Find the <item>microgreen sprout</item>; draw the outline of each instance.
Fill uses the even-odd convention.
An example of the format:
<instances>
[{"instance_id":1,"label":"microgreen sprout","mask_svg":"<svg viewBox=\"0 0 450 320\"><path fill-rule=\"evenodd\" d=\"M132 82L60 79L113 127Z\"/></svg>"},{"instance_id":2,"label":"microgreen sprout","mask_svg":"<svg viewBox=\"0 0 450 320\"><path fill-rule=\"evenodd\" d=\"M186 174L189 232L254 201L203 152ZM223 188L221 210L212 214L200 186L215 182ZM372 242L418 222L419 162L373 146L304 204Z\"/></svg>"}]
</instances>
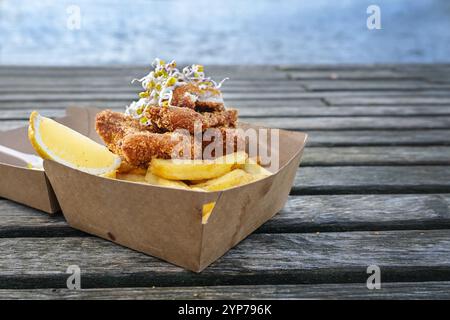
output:
<instances>
[{"instance_id":1,"label":"microgreen sprout","mask_svg":"<svg viewBox=\"0 0 450 320\"><path fill-rule=\"evenodd\" d=\"M152 64L153 70L141 79L133 79L132 82L136 81L140 82L144 90L139 93L139 100L132 102L126 109L125 113L140 121L143 125L150 125L150 120L145 117L145 111L148 106L155 106L166 107L171 105L173 93L176 87L186 84L193 83L197 85L199 89L203 90L208 89L213 89L218 90L228 78L226 78L217 83L209 77L206 78L203 65L195 64L183 68L181 73L176 67L176 62L174 61L167 63L163 60L156 58Z\"/></svg>"}]
</instances>

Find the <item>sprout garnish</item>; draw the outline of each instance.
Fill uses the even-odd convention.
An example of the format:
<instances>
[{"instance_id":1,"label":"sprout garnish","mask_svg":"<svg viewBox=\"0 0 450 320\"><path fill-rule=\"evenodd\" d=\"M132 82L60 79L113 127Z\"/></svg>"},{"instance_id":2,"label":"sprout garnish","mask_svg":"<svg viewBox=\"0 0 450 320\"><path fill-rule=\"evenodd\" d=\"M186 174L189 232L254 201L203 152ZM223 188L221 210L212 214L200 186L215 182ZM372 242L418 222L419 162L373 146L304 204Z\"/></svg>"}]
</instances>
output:
<instances>
[{"instance_id":1,"label":"sprout garnish","mask_svg":"<svg viewBox=\"0 0 450 320\"><path fill-rule=\"evenodd\" d=\"M211 89L219 90L228 77L217 83L209 77L205 76L203 65L194 64L186 67L180 72L176 67L176 62L174 61L167 63L163 60L156 58L152 64L153 70L147 75L140 79L133 79L133 81L139 81L144 89L139 95L140 99L131 103L126 109L125 113L140 121L141 124L150 125L150 120L145 117L146 109L149 106L155 106L166 107L171 105L174 89L179 86L190 83L196 84L200 90Z\"/></svg>"}]
</instances>

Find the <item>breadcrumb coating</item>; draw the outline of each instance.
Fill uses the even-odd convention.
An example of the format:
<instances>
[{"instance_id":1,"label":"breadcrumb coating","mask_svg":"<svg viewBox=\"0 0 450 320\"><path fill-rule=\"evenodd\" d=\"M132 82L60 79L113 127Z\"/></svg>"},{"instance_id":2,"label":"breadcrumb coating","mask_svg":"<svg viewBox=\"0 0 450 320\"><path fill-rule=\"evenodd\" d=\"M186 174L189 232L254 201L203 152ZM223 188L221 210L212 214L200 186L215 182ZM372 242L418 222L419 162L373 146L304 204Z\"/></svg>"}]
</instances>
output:
<instances>
[{"instance_id":1,"label":"breadcrumb coating","mask_svg":"<svg viewBox=\"0 0 450 320\"><path fill-rule=\"evenodd\" d=\"M217 111L221 111L225 110L221 91L217 89L208 87L201 90L198 85L192 83L188 83L177 87L174 89L171 104L172 106L183 107L194 109L197 111L207 111L212 112Z\"/></svg>"},{"instance_id":2,"label":"breadcrumb coating","mask_svg":"<svg viewBox=\"0 0 450 320\"><path fill-rule=\"evenodd\" d=\"M170 132L179 129L183 129L187 130L192 134L194 133L195 125L201 126L203 132L206 128L223 127L235 127L237 122L238 114L237 110L233 109L228 109L223 111L211 112L198 112L189 108L177 107L172 106L166 107L147 107L146 116L154 126L161 130Z\"/></svg>"},{"instance_id":3,"label":"breadcrumb coating","mask_svg":"<svg viewBox=\"0 0 450 320\"><path fill-rule=\"evenodd\" d=\"M209 141L198 141L193 136L195 120L199 120L204 129L208 128L217 130L219 135L222 135L222 141L219 142L224 154L236 151L239 145L240 138L237 130L228 126L235 126L237 118L236 110L227 110L222 112L200 113L188 108L172 107L164 108L156 107L151 109L152 126L141 125L138 120L122 113L105 110L97 114L95 126L97 132L111 151L121 156L124 161L121 170L126 171L136 168L146 168L153 158L203 158L203 151L208 145L216 142L214 137ZM189 133L178 132L177 129L187 129ZM214 151L211 155L205 157L216 156Z\"/></svg>"}]
</instances>

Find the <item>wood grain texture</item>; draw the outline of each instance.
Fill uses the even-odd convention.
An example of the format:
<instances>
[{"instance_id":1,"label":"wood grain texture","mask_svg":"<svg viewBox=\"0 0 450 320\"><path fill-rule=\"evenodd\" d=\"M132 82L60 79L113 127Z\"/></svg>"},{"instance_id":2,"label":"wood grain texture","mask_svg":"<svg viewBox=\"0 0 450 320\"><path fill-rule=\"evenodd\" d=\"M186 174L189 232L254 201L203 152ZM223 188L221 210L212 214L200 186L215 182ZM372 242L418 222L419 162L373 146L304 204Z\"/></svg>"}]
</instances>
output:
<instances>
[{"instance_id":1,"label":"wood grain texture","mask_svg":"<svg viewBox=\"0 0 450 320\"><path fill-rule=\"evenodd\" d=\"M47 237L69 236L74 235L81 236L84 234L69 227L60 213L53 216L48 215L48 214L11 201L2 199L0 197L0 237L17 237L24 236Z\"/></svg>"},{"instance_id":2,"label":"wood grain texture","mask_svg":"<svg viewBox=\"0 0 450 320\"><path fill-rule=\"evenodd\" d=\"M394 147L384 146L381 147L307 147L302 160L302 166L333 166L356 165L450 165L450 147L427 146L415 147Z\"/></svg>"},{"instance_id":3,"label":"wood grain texture","mask_svg":"<svg viewBox=\"0 0 450 320\"><path fill-rule=\"evenodd\" d=\"M113 244L70 228L61 215L53 217L0 198L0 289L0 298L84 299L89 298L207 299L226 298L336 298L359 299L433 298L448 299L450 282L450 102L450 64L377 65L221 66L207 66L207 73L217 80L229 75L230 79L223 88L228 105L239 108L244 121L282 128L307 131L309 140L288 201L279 214L202 273L195 274L148 256ZM148 67L139 66L95 67L29 67L1 66L0 71L0 131L25 124L31 110L38 109L46 116L59 117L67 106L92 106L122 110L136 95L140 85L130 83L132 78L144 75ZM80 265L82 272L82 291L63 290L67 278L66 267L71 264ZM380 265L382 273L382 290L368 291L365 284L367 278L366 267L371 264Z\"/></svg>"},{"instance_id":4,"label":"wood grain texture","mask_svg":"<svg viewBox=\"0 0 450 320\"><path fill-rule=\"evenodd\" d=\"M346 106L338 107L321 105L315 101L303 104L299 103L280 103L276 104L266 102L262 103L247 104L238 102L232 106L238 108L240 117L314 117L331 116L335 117L354 116L387 116L391 117L396 116L400 117L409 116L450 116L450 106L436 106L432 107L422 106L382 106L378 107L366 106ZM27 108L23 106L15 107L10 104L5 107L0 107L0 120L21 119L27 119L32 111L37 109L41 114L52 117L58 117L64 115L64 108L61 108L61 104L53 104L57 108L51 108L46 104L36 104L31 108ZM115 111L124 112L126 104L114 103L109 108ZM98 103L94 102L86 105L93 106L98 105ZM101 103L98 107L105 108L105 104ZM64 104L68 106L71 104Z\"/></svg>"},{"instance_id":5,"label":"wood grain texture","mask_svg":"<svg viewBox=\"0 0 450 320\"><path fill-rule=\"evenodd\" d=\"M124 300L133 299L170 300L174 299L191 300L207 300L220 299L229 300L254 299L258 300L265 299L446 299L450 299L450 281L435 281L433 282L410 282L382 283L381 290L368 290L365 283L343 284L322 284L272 285L250 285L228 286L168 287L134 288L115 288L74 290L62 289L34 289L16 290L0 289L0 299L37 299L41 300L54 299L68 299L72 300L83 299L99 299L103 300L118 299Z\"/></svg>"},{"instance_id":6,"label":"wood grain texture","mask_svg":"<svg viewBox=\"0 0 450 320\"><path fill-rule=\"evenodd\" d=\"M336 79L355 80L378 79L376 80L385 79L414 79L416 76L408 75L404 75L400 72L388 69L375 69L371 68L366 70L320 70L296 71L288 72L289 78L297 80L306 79L310 80L325 79Z\"/></svg>"},{"instance_id":7,"label":"wood grain texture","mask_svg":"<svg viewBox=\"0 0 450 320\"><path fill-rule=\"evenodd\" d=\"M292 117L280 117L256 118L246 117L245 121L269 127L303 131L312 130L374 130L385 129L400 130L423 129L450 129L450 117L446 116L430 116L412 117L408 116L400 117L387 117L316 117L306 118L300 117L296 118Z\"/></svg>"},{"instance_id":8,"label":"wood grain texture","mask_svg":"<svg viewBox=\"0 0 450 320\"><path fill-rule=\"evenodd\" d=\"M35 77L42 78L55 78L66 79L89 78L103 78L108 79L121 77L130 79L143 77L150 71L151 67L147 64L146 66L124 67L117 68L111 67L104 68L94 67L27 67L20 70L18 68L2 67L0 74L0 78L16 78L20 77L25 78ZM288 79L288 74L276 68L276 66L228 66L205 66L207 75L215 79L221 79L225 77L235 80L258 80L262 79L279 80Z\"/></svg>"},{"instance_id":9,"label":"wood grain texture","mask_svg":"<svg viewBox=\"0 0 450 320\"><path fill-rule=\"evenodd\" d=\"M79 101L75 102L71 101L53 101L45 102L33 101L35 102L28 101L0 102L0 110L8 110L33 109L39 108L42 109L64 109L68 107L79 107L94 106L100 108L116 108L122 111L124 110L126 105L130 104L130 100L126 100L120 101L121 100L107 102L100 100L94 100L92 101ZM271 108L276 109L280 107L310 107L325 106L325 103L319 98L307 98L309 99L289 100L238 100L227 103L228 107L239 108Z\"/></svg>"},{"instance_id":10,"label":"wood grain texture","mask_svg":"<svg viewBox=\"0 0 450 320\"><path fill-rule=\"evenodd\" d=\"M142 85L136 81L132 82L133 76L119 77L107 77L81 77L75 78L45 77L0 77L0 92L5 93L14 93L27 92L27 83L28 89L32 92L37 92L40 90L43 92L54 93L59 91L64 93L69 92L77 92L81 93L86 92L105 92L124 91L135 94L142 89ZM242 80L234 79L233 81L229 81L224 84L222 90L231 91L237 90L241 91L247 88L274 91L291 91L295 89L301 90L305 88L300 81L285 80L281 79L276 81L270 79L264 80L255 79L249 80ZM442 84L437 84L435 87L439 88Z\"/></svg>"},{"instance_id":11,"label":"wood grain texture","mask_svg":"<svg viewBox=\"0 0 450 320\"><path fill-rule=\"evenodd\" d=\"M449 104L450 98L450 92L446 90L428 90L407 92L410 98L403 97L407 94L403 91L369 91L371 90L350 92L346 91L336 91L316 92L308 91L303 92L298 90L297 91L281 92L267 92L263 91L255 92L224 92L223 97L228 103L241 100L294 100L308 98L328 98L329 104L346 104L350 105L359 104L393 104L397 100L404 101L403 104L415 104L428 100L432 103L437 104ZM83 94L69 93L55 93L50 95L46 93L36 93L22 94L6 93L0 95L0 102L29 101L39 101L43 102L56 101L106 101L131 101L137 98L136 93L120 92L116 92L107 94L103 93L87 92ZM414 102L415 97L420 99ZM425 104L428 102L423 102L420 104ZM406 102L411 101L411 103Z\"/></svg>"},{"instance_id":12,"label":"wood grain texture","mask_svg":"<svg viewBox=\"0 0 450 320\"><path fill-rule=\"evenodd\" d=\"M324 147L341 146L417 146L450 145L450 140L446 137L450 136L450 130L440 129L436 130L428 129L423 130L400 130L394 131L390 130L350 130L328 131L308 130L308 139L307 146L320 146Z\"/></svg>"},{"instance_id":13,"label":"wood grain texture","mask_svg":"<svg viewBox=\"0 0 450 320\"><path fill-rule=\"evenodd\" d=\"M352 96L344 97L330 97L324 98L328 103L332 105L396 105L450 105L450 97L444 97L434 96L424 97L409 95L411 96L406 96L376 97L358 97Z\"/></svg>"},{"instance_id":14,"label":"wood grain texture","mask_svg":"<svg viewBox=\"0 0 450 320\"><path fill-rule=\"evenodd\" d=\"M443 193L450 192L450 166L359 166L357 167L347 166L336 167L300 167L297 173L292 191L293 194L336 194L357 193L361 194L376 193L420 193L424 192L429 193Z\"/></svg>"},{"instance_id":15,"label":"wood grain texture","mask_svg":"<svg viewBox=\"0 0 450 320\"><path fill-rule=\"evenodd\" d=\"M450 140L446 137L450 136L450 130L442 129L393 130L384 129L376 130L349 130L341 129L339 130L307 130L308 135L308 141L307 146L321 147L344 146L450 146ZM21 117L21 121L0 121L0 131L25 125L28 123ZM52 110L44 110L43 115L58 115L63 116L62 112L55 112Z\"/></svg>"},{"instance_id":16,"label":"wood grain texture","mask_svg":"<svg viewBox=\"0 0 450 320\"><path fill-rule=\"evenodd\" d=\"M349 80L351 81L338 79L336 80L323 80L319 81L315 80L309 81L299 81L306 89L314 91L352 91L361 90L390 91L395 90L410 91L414 91L427 89L440 90L450 90L450 85L448 84L431 83L427 81L409 80Z\"/></svg>"},{"instance_id":17,"label":"wood grain texture","mask_svg":"<svg viewBox=\"0 0 450 320\"><path fill-rule=\"evenodd\" d=\"M395 117L307 117L309 118L300 117L296 118L292 117L273 117L257 118L241 116L243 121L274 128L305 131L314 130L406 130L441 129L450 129L450 116ZM0 121L0 130L8 130L6 129L28 124L26 120L7 120L5 121Z\"/></svg>"},{"instance_id":18,"label":"wood grain texture","mask_svg":"<svg viewBox=\"0 0 450 320\"><path fill-rule=\"evenodd\" d=\"M352 231L441 229L450 227L450 194L407 194L405 195L326 195L304 196L290 196L284 208L273 218L258 229L256 233L291 233ZM88 236L83 233L70 228L65 221L62 215L49 216L49 215L6 200L0 200L0 238L17 237L47 237Z\"/></svg>"},{"instance_id":19,"label":"wood grain texture","mask_svg":"<svg viewBox=\"0 0 450 320\"><path fill-rule=\"evenodd\" d=\"M450 230L444 230L356 232L307 234L254 234L250 236L201 273L196 274L168 264L152 257L121 247L107 241L91 237L77 238L24 238L0 239L0 251L3 257L0 261L0 287L4 289L13 288L65 288L67 276L65 272L69 265L78 265L81 269L82 285L86 288L99 287L231 285L267 284L333 283L338 282L365 282L367 278L366 269L369 265L377 265L381 268L384 281L388 282L403 281L427 281L450 280Z\"/></svg>"}]
</instances>

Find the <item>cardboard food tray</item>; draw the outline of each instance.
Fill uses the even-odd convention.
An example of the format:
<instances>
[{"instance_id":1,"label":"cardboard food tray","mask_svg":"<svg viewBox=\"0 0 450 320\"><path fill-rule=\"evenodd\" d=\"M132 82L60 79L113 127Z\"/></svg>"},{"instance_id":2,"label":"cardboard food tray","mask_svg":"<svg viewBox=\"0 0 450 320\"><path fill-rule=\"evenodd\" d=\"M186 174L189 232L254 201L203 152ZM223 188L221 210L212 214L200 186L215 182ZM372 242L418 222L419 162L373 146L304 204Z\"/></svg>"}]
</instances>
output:
<instances>
[{"instance_id":1,"label":"cardboard food tray","mask_svg":"<svg viewBox=\"0 0 450 320\"><path fill-rule=\"evenodd\" d=\"M65 217L72 227L159 258L193 271L199 272L216 260L278 212L285 204L301 159L307 134L280 130L280 169L274 174L261 180L245 185L218 192L200 192L115 180L92 175L70 168L52 161L44 161L44 167ZM87 112L77 112L78 122L91 124L91 128L81 132L98 140L92 126L97 109L83 109ZM202 224L202 211L203 205L212 202L217 202L206 224Z\"/></svg>"},{"instance_id":2,"label":"cardboard food tray","mask_svg":"<svg viewBox=\"0 0 450 320\"><path fill-rule=\"evenodd\" d=\"M36 170L27 168L25 163L19 160L4 154L0 152L0 197L6 198L14 201L43 211L49 213L54 213L60 210L59 206L52 188L43 170ZM28 139L28 127L25 126L11 130L0 132L0 144L25 153L36 154ZM65 117L55 119L59 122L85 134L89 133L90 127L89 123L80 122L78 118L88 116L89 112L85 109L77 108L67 108Z\"/></svg>"}]
</instances>

